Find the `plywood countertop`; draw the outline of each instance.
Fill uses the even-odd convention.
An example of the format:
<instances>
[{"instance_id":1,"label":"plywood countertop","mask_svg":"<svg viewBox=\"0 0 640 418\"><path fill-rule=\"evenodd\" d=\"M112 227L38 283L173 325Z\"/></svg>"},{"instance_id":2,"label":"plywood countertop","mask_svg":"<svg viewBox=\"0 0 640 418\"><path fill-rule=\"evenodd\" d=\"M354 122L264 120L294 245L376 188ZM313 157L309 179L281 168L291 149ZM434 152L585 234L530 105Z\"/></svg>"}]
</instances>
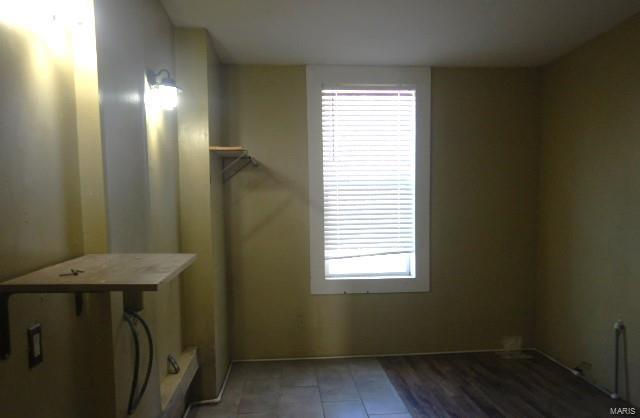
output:
<instances>
[{"instance_id":1,"label":"plywood countertop","mask_svg":"<svg viewBox=\"0 0 640 418\"><path fill-rule=\"evenodd\" d=\"M16 278L0 283L0 293L37 293L60 292L97 292L120 291L156 291L160 283L173 279L192 264L196 258L196 254L185 254L171 253L169 254L89 254L38 270ZM78 271L76 275L70 274L73 270Z\"/></svg>"}]
</instances>

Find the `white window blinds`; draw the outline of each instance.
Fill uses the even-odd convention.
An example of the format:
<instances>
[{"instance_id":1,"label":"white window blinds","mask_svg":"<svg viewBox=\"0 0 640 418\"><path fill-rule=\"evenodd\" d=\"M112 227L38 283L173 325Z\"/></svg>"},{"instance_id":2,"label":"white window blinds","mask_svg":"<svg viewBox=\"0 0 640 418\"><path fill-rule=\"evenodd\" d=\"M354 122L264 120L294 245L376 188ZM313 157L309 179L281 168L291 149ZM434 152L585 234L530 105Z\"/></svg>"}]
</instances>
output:
<instances>
[{"instance_id":1,"label":"white window blinds","mask_svg":"<svg viewBox=\"0 0 640 418\"><path fill-rule=\"evenodd\" d=\"M325 275L326 279L345 279L400 278L415 277L415 176L416 98L415 89L355 88L322 88L322 126Z\"/></svg>"}]
</instances>

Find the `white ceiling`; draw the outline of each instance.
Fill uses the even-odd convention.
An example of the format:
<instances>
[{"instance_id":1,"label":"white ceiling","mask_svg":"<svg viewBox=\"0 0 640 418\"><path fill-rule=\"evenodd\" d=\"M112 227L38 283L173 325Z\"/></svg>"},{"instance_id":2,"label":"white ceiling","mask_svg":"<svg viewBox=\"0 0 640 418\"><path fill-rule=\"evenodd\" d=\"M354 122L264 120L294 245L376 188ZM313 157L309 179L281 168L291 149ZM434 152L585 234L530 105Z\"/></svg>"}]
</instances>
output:
<instances>
[{"instance_id":1,"label":"white ceiling","mask_svg":"<svg viewBox=\"0 0 640 418\"><path fill-rule=\"evenodd\" d=\"M562 55L640 11L640 0L162 0L175 26L206 27L213 37L217 50L224 62L262 64L337 64L392 65L483 66L527 66L543 64Z\"/></svg>"}]
</instances>

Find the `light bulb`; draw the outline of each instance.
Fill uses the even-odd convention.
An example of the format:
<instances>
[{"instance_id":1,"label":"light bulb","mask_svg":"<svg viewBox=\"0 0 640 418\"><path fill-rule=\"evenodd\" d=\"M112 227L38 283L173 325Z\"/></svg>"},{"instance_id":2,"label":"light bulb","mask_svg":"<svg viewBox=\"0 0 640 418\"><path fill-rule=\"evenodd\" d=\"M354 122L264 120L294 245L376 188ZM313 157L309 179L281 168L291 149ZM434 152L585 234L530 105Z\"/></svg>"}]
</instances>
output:
<instances>
[{"instance_id":1,"label":"light bulb","mask_svg":"<svg viewBox=\"0 0 640 418\"><path fill-rule=\"evenodd\" d=\"M164 84L151 85L148 94L148 102L151 106L165 110L172 110L176 108L178 104L178 89L177 87Z\"/></svg>"}]
</instances>

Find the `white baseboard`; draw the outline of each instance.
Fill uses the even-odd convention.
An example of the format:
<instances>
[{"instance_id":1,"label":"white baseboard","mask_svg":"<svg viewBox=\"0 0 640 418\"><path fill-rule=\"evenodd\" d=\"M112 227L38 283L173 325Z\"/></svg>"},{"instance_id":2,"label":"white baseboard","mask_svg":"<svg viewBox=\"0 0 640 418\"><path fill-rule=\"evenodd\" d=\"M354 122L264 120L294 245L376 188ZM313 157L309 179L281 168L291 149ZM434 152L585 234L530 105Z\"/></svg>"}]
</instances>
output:
<instances>
[{"instance_id":1,"label":"white baseboard","mask_svg":"<svg viewBox=\"0 0 640 418\"><path fill-rule=\"evenodd\" d=\"M429 355L460 354L466 354L488 352L504 352L504 348L496 348L492 349L482 349L468 350L446 351L422 352L374 354L352 355L330 356L291 357L285 358L267 358L249 359L233 360L234 363L251 362L283 361L310 360L340 359L359 358L382 357L420 356ZM537 350L533 348L523 348L522 351L533 350Z\"/></svg>"},{"instance_id":2,"label":"white baseboard","mask_svg":"<svg viewBox=\"0 0 640 418\"><path fill-rule=\"evenodd\" d=\"M581 376L574 373L575 370L569 367L541 349L534 348L533 351L535 351L541 355L554 363L559 366L565 369L577 377L581 379L595 388L604 393L608 396L611 396L612 392L605 388Z\"/></svg>"}]
</instances>

